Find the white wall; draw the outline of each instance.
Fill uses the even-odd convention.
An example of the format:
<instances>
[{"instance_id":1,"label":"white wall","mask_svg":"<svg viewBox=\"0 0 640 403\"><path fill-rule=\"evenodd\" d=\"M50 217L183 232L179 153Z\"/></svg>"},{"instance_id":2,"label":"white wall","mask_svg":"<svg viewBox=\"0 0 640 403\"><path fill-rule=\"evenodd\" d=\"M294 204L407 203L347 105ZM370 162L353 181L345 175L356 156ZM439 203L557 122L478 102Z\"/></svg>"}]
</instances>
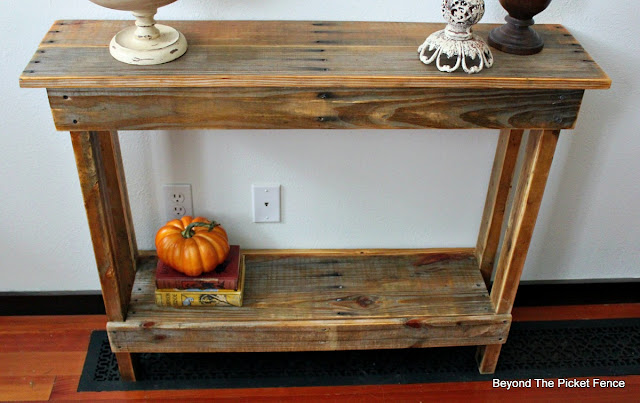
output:
<instances>
[{"instance_id":1,"label":"white wall","mask_svg":"<svg viewBox=\"0 0 640 403\"><path fill-rule=\"evenodd\" d=\"M475 244L497 136L495 132L392 131L214 131L210 132L127 132L120 135L139 248L152 249L154 232L162 223L159 200L161 184L175 182L193 183L195 212L223 221L233 241L247 248L325 248L471 246ZM562 134L524 274L525 280L640 278L640 107L638 67L640 63L640 8L629 6L628 0L555 0L537 21L565 24L613 79L612 90L587 92L576 130ZM94 260L69 135L55 132L44 90L19 89L18 78L51 23L57 19L126 19L128 14L101 8L85 0L4 0L0 2L0 176L0 291L57 290L99 290ZM228 0L181 0L160 10L158 19L301 19L441 22L439 2L419 0L372 1ZM250 183L275 182L283 184L283 224L251 224ZM504 14L497 0L488 0L484 22L499 22Z\"/></svg>"}]
</instances>

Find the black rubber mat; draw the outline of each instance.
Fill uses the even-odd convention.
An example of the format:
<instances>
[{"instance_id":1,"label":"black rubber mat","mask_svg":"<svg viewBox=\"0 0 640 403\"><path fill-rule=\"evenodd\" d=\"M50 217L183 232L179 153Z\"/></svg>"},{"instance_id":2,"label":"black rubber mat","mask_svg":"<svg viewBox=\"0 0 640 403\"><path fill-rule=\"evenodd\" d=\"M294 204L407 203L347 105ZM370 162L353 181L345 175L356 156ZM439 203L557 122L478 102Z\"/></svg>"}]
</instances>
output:
<instances>
[{"instance_id":1,"label":"black rubber mat","mask_svg":"<svg viewBox=\"0 0 640 403\"><path fill-rule=\"evenodd\" d=\"M138 355L138 381L134 383L120 381L115 355L111 352L105 331L96 331L92 335L78 391L149 390L162 389L244 388L425 383L434 382L459 382L498 379L514 379L638 375L640 371L640 319L618 319L612 320L557 321L547 322L513 322L508 341L503 347L496 373L492 375L479 375L475 361L475 347L321 352L265 353L217 353L213 354L177 353L172 354L148 353Z\"/></svg>"}]
</instances>

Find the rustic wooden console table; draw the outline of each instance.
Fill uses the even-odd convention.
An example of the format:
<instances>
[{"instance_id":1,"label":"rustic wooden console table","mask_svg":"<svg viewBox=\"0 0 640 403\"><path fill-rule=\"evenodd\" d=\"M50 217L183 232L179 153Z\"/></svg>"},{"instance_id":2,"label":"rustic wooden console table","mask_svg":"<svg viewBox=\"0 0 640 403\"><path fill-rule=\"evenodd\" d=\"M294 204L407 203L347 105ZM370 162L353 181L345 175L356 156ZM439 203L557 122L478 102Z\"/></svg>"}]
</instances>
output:
<instances>
[{"instance_id":1,"label":"rustic wooden console table","mask_svg":"<svg viewBox=\"0 0 640 403\"><path fill-rule=\"evenodd\" d=\"M58 21L51 27L19 81L23 87L46 88L57 130L70 131L108 317L107 331L124 379L135 380L133 352L198 352L326 350L478 345L479 371L492 373L510 328L511 311L560 130L574 127L585 89L608 89L611 81L563 26L537 25L547 44L540 55L524 57L495 52L495 66L476 75L442 73L419 62L416 49L426 36L444 25L416 23L177 21L170 24L184 33L191 45L187 54L175 62L158 66L129 66L111 59L107 47L112 35L131 22L109 21ZM501 130L477 246L467 249L252 251L246 253L247 269L245 307L201 310L183 310L156 307L153 298L155 257L137 250L116 130L197 129L211 129L418 129L422 128L463 129L492 128ZM523 168L514 173L524 131L530 130L521 156ZM516 177L511 211L505 211L514 175ZM486 38L491 25L479 25L475 32ZM502 247L498 248L505 216L508 220ZM491 293L486 289L495 267L496 273Z\"/></svg>"}]
</instances>

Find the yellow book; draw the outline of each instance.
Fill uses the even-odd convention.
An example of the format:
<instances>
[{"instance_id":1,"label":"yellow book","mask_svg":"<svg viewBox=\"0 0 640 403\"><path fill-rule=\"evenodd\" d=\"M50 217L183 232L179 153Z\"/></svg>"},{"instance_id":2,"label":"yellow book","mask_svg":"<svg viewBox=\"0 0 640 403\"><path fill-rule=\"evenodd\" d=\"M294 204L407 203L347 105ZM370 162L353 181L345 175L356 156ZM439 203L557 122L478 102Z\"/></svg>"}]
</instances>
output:
<instances>
[{"instance_id":1,"label":"yellow book","mask_svg":"<svg viewBox=\"0 0 640 403\"><path fill-rule=\"evenodd\" d=\"M240 276L238 290L218 289L205 290L197 289L188 289L184 290L178 289L156 289L155 294L155 301L158 306L183 308L190 307L213 306L242 306L243 299L245 272L245 262L243 255L240 262Z\"/></svg>"}]
</instances>

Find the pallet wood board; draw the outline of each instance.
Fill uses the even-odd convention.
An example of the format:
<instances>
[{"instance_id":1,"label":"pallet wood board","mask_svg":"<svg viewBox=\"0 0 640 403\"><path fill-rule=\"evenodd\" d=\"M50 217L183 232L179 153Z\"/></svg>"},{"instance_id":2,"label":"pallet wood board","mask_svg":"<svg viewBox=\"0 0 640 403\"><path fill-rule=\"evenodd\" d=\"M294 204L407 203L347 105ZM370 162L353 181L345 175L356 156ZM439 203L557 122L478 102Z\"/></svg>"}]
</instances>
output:
<instances>
[{"instance_id":1,"label":"pallet wood board","mask_svg":"<svg viewBox=\"0 0 640 403\"><path fill-rule=\"evenodd\" d=\"M114 351L140 352L149 351L276 351L397 348L455 345L470 345L505 342L511 315L495 315L472 249L446 250L401 255L396 252L375 254L343 253L311 254L288 251L246 255L246 288L243 307L176 309L156 306L153 299L153 273L155 266L153 258L140 265L126 322L109 322L107 327Z\"/></svg>"},{"instance_id":2,"label":"pallet wood board","mask_svg":"<svg viewBox=\"0 0 640 403\"><path fill-rule=\"evenodd\" d=\"M106 89L48 89L48 96L57 130L88 130L107 127L113 130L188 129L418 129L430 128L451 129L496 128L541 128L568 129L575 125L583 96L584 90L445 89L387 88L348 89L340 88L305 89L301 88L203 88L125 89L110 88Z\"/></svg>"},{"instance_id":3,"label":"pallet wood board","mask_svg":"<svg viewBox=\"0 0 640 403\"><path fill-rule=\"evenodd\" d=\"M610 87L611 81L570 33L561 25L537 25L537 30L545 37L546 47L539 55L523 57L495 51L495 67L471 76L461 72L449 74L439 72L432 66L425 66L417 58L417 47L430 33L443 28L444 24L364 22L270 21L172 21L168 23L184 33L190 44L187 54L174 62L156 66L131 66L118 62L111 57L107 48L110 38L120 29L132 23L128 21L58 21L53 25L20 78L21 86L38 88L227 87L378 88L490 88L535 89L605 89ZM495 25L481 24L474 31L484 38Z\"/></svg>"}]
</instances>

